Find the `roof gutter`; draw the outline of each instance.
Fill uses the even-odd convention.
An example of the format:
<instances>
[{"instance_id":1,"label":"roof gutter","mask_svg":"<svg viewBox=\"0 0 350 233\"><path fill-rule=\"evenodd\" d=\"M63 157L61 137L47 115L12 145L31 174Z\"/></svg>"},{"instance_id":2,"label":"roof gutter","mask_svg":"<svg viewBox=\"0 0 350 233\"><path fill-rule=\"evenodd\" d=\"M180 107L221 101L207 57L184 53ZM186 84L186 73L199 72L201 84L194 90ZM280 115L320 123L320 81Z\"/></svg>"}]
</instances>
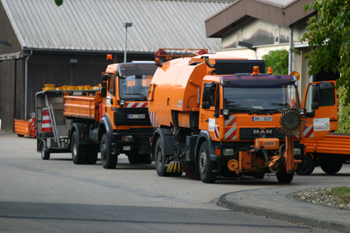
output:
<instances>
[{"instance_id":1,"label":"roof gutter","mask_svg":"<svg viewBox=\"0 0 350 233\"><path fill-rule=\"evenodd\" d=\"M23 119L27 119L27 115L28 99L27 94L28 90L27 92L28 86L28 61L32 54L33 54L33 50L32 49L28 57L26 58L25 63L25 111L24 109L25 113L25 118Z\"/></svg>"}]
</instances>

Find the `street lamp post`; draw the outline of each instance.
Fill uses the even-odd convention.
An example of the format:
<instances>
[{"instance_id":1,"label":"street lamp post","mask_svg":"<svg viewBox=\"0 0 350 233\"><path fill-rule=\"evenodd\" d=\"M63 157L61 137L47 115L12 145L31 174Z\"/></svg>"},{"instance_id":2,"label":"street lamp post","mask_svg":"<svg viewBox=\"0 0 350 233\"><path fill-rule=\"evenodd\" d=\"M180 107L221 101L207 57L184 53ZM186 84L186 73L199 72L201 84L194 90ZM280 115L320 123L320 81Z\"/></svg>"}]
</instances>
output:
<instances>
[{"instance_id":1,"label":"street lamp post","mask_svg":"<svg viewBox=\"0 0 350 233\"><path fill-rule=\"evenodd\" d=\"M124 56L124 63L126 63L127 44L127 29L128 27L132 27L132 22L127 22L123 23L124 28L125 26L126 32L125 41Z\"/></svg>"}]
</instances>

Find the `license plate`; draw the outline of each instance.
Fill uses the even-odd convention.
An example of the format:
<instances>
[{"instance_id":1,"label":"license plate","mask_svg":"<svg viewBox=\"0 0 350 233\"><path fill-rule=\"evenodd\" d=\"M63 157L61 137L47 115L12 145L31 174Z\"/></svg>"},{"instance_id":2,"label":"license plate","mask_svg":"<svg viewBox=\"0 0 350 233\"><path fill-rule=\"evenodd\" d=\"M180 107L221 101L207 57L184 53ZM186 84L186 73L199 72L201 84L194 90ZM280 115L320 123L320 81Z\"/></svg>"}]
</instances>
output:
<instances>
[{"instance_id":1,"label":"license plate","mask_svg":"<svg viewBox=\"0 0 350 233\"><path fill-rule=\"evenodd\" d=\"M145 114L128 114L127 117L129 119L145 119Z\"/></svg>"},{"instance_id":2,"label":"license plate","mask_svg":"<svg viewBox=\"0 0 350 233\"><path fill-rule=\"evenodd\" d=\"M264 117L253 117L253 121L272 121L273 119L273 117L271 116L266 116Z\"/></svg>"}]
</instances>

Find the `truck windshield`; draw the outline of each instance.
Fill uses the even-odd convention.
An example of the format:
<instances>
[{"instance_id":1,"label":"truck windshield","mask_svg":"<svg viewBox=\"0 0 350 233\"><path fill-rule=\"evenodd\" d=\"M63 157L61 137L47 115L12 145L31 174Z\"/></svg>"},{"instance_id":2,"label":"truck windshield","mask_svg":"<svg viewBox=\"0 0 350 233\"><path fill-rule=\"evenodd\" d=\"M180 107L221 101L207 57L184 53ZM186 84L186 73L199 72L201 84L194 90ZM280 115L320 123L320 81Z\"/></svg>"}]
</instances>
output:
<instances>
[{"instance_id":1,"label":"truck windshield","mask_svg":"<svg viewBox=\"0 0 350 233\"><path fill-rule=\"evenodd\" d=\"M152 77L152 75L132 75L128 76L125 76L119 77L119 91L120 99L139 101L147 101L147 96L149 85L151 81Z\"/></svg>"},{"instance_id":2,"label":"truck windshield","mask_svg":"<svg viewBox=\"0 0 350 233\"><path fill-rule=\"evenodd\" d=\"M224 108L229 110L231 112L250 112L254 113L265 112L279 112L278 109L291 108L299 108L299 100L297 92L297 87L293 84L288 84L268 85L263 85L227 85L223 87Z\"/></svg>"}]
</instances>

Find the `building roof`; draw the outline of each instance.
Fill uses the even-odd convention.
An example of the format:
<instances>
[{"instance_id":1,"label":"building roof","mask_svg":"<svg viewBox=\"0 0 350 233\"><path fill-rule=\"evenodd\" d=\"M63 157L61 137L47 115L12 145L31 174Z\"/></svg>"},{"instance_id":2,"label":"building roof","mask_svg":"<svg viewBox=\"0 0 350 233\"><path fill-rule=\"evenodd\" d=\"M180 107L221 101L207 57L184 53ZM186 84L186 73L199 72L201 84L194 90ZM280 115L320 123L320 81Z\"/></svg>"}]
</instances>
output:
<instances>
[{"instance_id":1,"label":"building roof","mask_svg":"<svg viewBox=\"0 0 350 233\"><path fill-rule=\"evenodd\" d=\"M277 24L283 26L290 26L299 22L304 21L316 12L312 10L304 11L303 6L314 1L315 0L237 0L205 20L206 32L207 37L220 37L227 32L235 28L246 21L255 18Z\"/></svg>"},{"instance_id":2,"label":"building roof","mask_svg":"<svg viewBox=\"0 0 350 233\"><path fill-rule=\"evenodd\" d=\"M57 7L54 0L0 0L23 49L44 50L54 50L104 52L102 51L119 52L124 51L125 41L125 33L124 22L132 22L132 27L127 29L127 52L153 52L161 48L207 48L212 54L221 49L221 40L206 37L204 20L227 6L234 0L218 1L208 1L204 0L186 1L162 0L64 0L63 6Z\"/></svg>"}]
</instances>

